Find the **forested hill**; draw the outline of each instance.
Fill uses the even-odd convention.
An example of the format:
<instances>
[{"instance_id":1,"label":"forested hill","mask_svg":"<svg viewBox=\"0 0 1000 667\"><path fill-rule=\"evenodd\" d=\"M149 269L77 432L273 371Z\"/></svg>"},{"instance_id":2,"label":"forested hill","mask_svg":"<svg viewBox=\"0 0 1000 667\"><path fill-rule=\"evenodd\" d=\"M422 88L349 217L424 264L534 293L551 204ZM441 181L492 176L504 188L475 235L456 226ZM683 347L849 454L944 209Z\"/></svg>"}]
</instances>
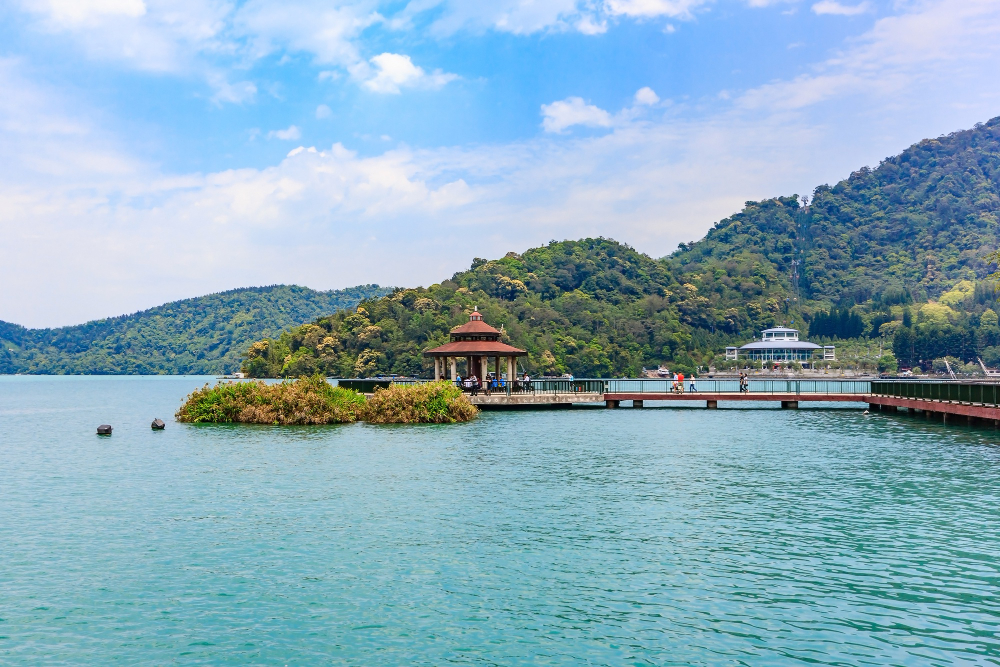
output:
<instances>
[{"instance_id":1,"label":"forested hill","mask_svg":"<svg viewBox=\"0 0 1000 667\"><path fill-rule=\"evenodd\" d=\"M526 369L534 373L571 371L578 376L629 375L664 362L679 370L719 362L725 344L746 342L764 327L779 323L794 325L815 339L879 339L879 345L896 350L905 364L924 363L947 354L972 362L978 354L1000 363L1000 338L992 289L983 281L988 269L983 258L997 247L1000 204L1000 122L999 117L969 130L918 143L873 169L863 168L835 185L817 187L811 201L796 195L747 204L741 212L716 224L705 237L658 261L607 238L562 242L493 260L475 259L471 268L429 288L399 289L391 296L363 303L356 313L335 313L251 346L244 368L257 376L278 376L317 372L346 376L380 373L427 374L431 366L420 356L423 349L446 341L449 328L465 321L475 305L492 325L503 326L506 340L530 351Z\"/></svg>"},{"instance_id":2,"label":"forested hill","mask_svg":"<svg viewBox=\"0 0 1000 667\"><path fill-rule=\"evenodd\" d=\"M887 158L876 169L863 168L832 187L824 185L815 189L811 202L794 196L748 203L743 211L716 224L702 241L682 246L668 261L677 269L711 280L714 275L743 278L747 272L769 274L787 291L808 300L829 303L863 303L887 290L907 289L918 301L938 297L959 280L981 278L986 274L985 255L997 247L1000 218L1000 117L972 129L917 143L898 156ZM797 268L798 280L792 282L793 268Z\"/></svg>"},{"instance_id":3,"label":"forested hill","mask_svg":"<svg viewBox=\"0 0 1000 667\"><path fill-rule=\"evenodd\" d=\"M375 285L365 285L337 291L316 291L299 286L277 285L233 290L170 303L134 314L94 321L80 325L51 329L30 329L0 321L0 373L109 374L212 374L238 371L242 357L249 345L259 338L276 335L287 328L343 308L353 308L360 300L379 297L392 291Z\"/></svg>"}]
</instances>

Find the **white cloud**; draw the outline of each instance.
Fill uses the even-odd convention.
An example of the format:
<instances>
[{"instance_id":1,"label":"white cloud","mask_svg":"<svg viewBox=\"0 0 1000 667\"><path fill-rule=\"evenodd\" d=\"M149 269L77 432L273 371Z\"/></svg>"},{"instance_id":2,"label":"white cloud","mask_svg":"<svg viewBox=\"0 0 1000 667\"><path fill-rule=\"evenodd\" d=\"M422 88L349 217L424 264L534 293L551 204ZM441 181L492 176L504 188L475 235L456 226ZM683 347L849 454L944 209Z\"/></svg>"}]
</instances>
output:
<instances>
[{"instance_id":1,"label":"white cloud","mask_svg":"<svg viewBox=\"0 0 1000 667\"><path fill-rule=\"evenodd\" d=\"M651 106L657 104L660 100L659 96L649 87L644 87L635 92L634 100L637 105Z\"/></svg>"},{"instance_id":2,"label":"white cloud","mask_svg":"<svg viewBox=\"0 0 1000 667\"><path fill-rule=\"evenodd\" d=\"M608 112L593 105L587 104L581 97L571 97L541 106L541 111L544 116L542 126L546 132L555 133L560 133L572 126L579 125L590 127L611 127L613 121L611 116Z\"/></svg>"},{"instance_id":3,"label":"white cloud","mask_svg":"<svg viewBox=\"0 0 1000 667\"><path fill-rule=\"evenodd\" d=\"M705 4L707 0L605 0L605 10L612 15L622 15L632 17L644 17L644 18L665 16L675 18L688 18L692 16L693 10Z\"/></svg>"},{"instance_id":4,"label":"white cloud","mask_svg":"<svg viewBox=\"0 0 1000 667\"><path fill-rule=\"evenodd\" d=\"M240 104L251 101L255 98L257 91L256 85L249 81L228 82L221 73L212 73L207 76L208 84L213 87L215 91L211 98L213 102L217 104L224 103L231 103Z\"/></svg>"},{"instance_id":5,"label":"white cloud","mask_svg":"<svg viewBox=\"0 0 1000 667\"><path fill-rule=\"evenodd\" d=\"M829 15L852 16L862 14L871 10L868 2L862 2L856 5L845 5L835 0L823 0L812 5L812 11L818 15Z\"/></svg>"},{"instance_id":6,"label":"white cloud","mask_svg":"<svg viewBox=\"0 0 1000 667\"><path fill-rule=\"evenodd\" d=\"M36 19L36 27L45 32L69 35L90 58L123 62L139 70L167 72L185 72L198 69L194 64L199 54L231 49L223 37L232 8L229 0L103 0L22 0L21 6Z\"/></svg>"},{"instance_id":7,"label":"white cloud","mask_svg":"<svg viewBox=\"0 0 1000 667\"><path fill-rule=\"evenodd\" d=\"M141 0L48 0L42 2L32 3L37 9L47 13L53 21L66 24L77 24L108 16L124 16L134 18L146 14L146 4Z\"/></svg>"},{"instance_id":8,"label":"white cloud","mask_svg":"<svg viewBox=\"0 0 1000 667\"><path fill-rule=\"evenodd\" d=\"M747 92L738 101L743 107L798 110L832 100L863 94L889 101L902 91L932 80L968 80L984 72L1000 71L995 65L1000 56L1000 6L992 0L939 0L924 3L908 12L878 20L870 31L852 42L852 46L815 67L812 73L802 75L792 80L770 83ZM981 83L977 87L980 96L990 87Z\"/></svg>"},{"instance_id":9,"label":"white cloud","mask_svg":"<svg viewBox=\"0 0 1000 667\"><path fill-rule=\"evenodd\" d=\"M311 0L290 0L284 3L271 0L251 0L237 11L233 21L236 32L250 40L253 55L257 57L279 50L312 54L317 63L349 67L361 61L355 41L362 30L380 21L381 17L376 10L377 2L364 0L351 3L328 3Z\"/></svg>"},{"instance_id":10,"label":"white cloud","mask_svg":"<svg viewBox=\"0 0 1000 667\"><path fill-rule=\"evenodd\" d=\"M437 89L456 79L457 75L444 73L439 70L429 74L420 67L414 64L409 56L391 53L382 53L369 60L374 69L355 69L355 75L363 79L363 86L372 92L398 94L403 87Z\"/></svg>"},{"instance_id":11,"label":"white cloud","mask_svg":"<svg viewBox=\"0 0 1000 667\"><path fill-rule=\"evenodd\" d=\"M268 138L275 138L280 140L293 141L301 138L301 129L294 125L290 125L287 129L271 131L268 134Z\"/></svg>"},{"instance_id":12,"label":"white cloud","mask_svg":"<svg viewBox=\"0 0 1000 667\"><path fill-rule=\"evenodd\" d=\"M316 107L315 115L317 119L324 119L328 118L332 116L332 111L330 107L324 104L321 104Z\"/></svg>"}]
</instances>

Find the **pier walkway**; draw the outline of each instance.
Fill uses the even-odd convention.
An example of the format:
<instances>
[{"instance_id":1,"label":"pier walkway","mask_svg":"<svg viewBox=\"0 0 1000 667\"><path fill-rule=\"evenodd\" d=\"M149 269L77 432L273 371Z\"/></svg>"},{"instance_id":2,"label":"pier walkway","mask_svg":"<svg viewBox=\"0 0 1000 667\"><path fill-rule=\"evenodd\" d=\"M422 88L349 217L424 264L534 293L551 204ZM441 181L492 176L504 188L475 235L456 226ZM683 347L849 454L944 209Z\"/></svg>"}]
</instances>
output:
<instances>
[{"instance_id":1,"label":"pier walkway","mask_svg":"<svg viewBox=\"0 0 1000 667\"><path fill-rule=\"evenodd\" d=\"M673 381L661 379L602 379L558 380L545 379L528 382L517 382L486 394L484 390L469 396L471 402L483 409L556 408L577 405L603 405L609 408L625 407L642 408L649 402L688 404L699 402L709 409L718 408L720 402L774 402L787 409L797 409L800 403L850 402L866 405L870 411L895 412L901 408L911 414L948 422L987 423L1000 426L1000 383L993 381L905 380L749 379L748 391L740 391L738 379L698 379L692 392L688 381L683 393L672 390ZM368 394L393 382L407 383L422 381L410 379L339 380L339 385Z\"/></svg>"}]
</instances>

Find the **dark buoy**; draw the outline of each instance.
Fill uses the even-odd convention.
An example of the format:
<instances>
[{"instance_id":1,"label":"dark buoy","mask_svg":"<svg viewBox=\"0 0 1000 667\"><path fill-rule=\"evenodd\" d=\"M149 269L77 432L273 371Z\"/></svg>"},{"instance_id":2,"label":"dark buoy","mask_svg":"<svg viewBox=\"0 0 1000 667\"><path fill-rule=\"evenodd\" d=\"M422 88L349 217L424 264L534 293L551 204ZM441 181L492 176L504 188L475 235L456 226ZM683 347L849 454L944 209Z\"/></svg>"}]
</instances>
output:
<instances>
[{"instance_id":1,"label":"dark buoy","mask_svg":"<svg viewBox=\"0 0 1000 667\"><path fill-rule=\"evenodd\" d=\"M151 426L152 430L161 430L165 429L165 424L162 419L157 418L152 421Z\"/></svg>"},{"instance_id":2,"label":"dark buoy","mask_svg":"<svg viewBox=\"0 0 1000 667\"><path fill-rule=\"evenodd\" d=\"M105 424L97 427L97 434L99 435L110 436L112 433L112 426Z\"/></svg>"}]
</instances>

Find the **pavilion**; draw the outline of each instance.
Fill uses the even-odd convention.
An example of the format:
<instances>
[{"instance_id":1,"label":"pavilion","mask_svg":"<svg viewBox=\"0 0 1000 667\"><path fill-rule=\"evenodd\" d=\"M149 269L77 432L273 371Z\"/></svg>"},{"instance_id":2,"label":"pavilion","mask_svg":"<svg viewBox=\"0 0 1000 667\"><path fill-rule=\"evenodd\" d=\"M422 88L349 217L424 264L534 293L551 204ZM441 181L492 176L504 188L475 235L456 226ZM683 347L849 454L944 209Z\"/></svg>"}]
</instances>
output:
<instances>
[{"instance_id":1,"label":"pavilion","mask_svg":"<svg viewBox=\"0 0 1000 667\"><path fill-rule=\"evenodd\" d=\"M491 357L495 359L495 372L499 379L502 359L506 360L507 380L514 380L516 373L516 357L527 357L527 352L499 341L501 333L484 322L477 306L468 322L451 330L450 335L451 342L424 352L424 356L434 358L435 372L435 380L443 379L446 367L450 367L450 380L455 381L457 374L457 360L464 357L467 362L467 375L475 375L481 380L487 376Z\"/></svg>"}]
</instances>

